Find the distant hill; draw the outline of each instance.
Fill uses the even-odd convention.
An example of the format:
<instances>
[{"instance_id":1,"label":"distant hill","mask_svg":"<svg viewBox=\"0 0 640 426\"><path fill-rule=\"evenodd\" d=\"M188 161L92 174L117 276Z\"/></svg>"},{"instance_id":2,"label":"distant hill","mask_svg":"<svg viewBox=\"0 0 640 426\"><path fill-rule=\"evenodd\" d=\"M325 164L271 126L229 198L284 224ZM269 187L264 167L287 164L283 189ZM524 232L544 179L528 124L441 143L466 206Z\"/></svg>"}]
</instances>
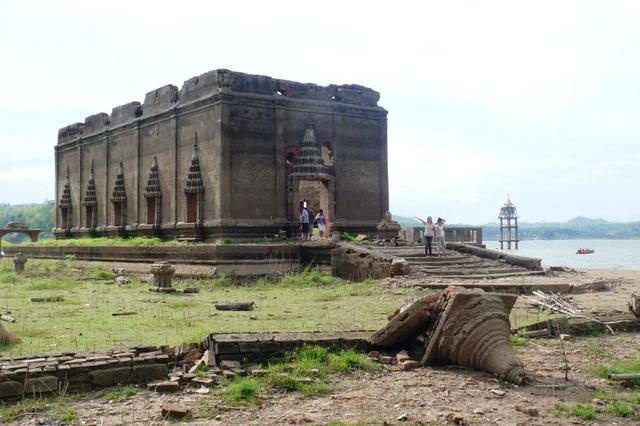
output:
<instances>
[{"instance_id":1,"label":"distant hill","mask_svg":"<svg viewBox=\"0 0 640 426\"><path fill-rule=\"evenodd\" d=\"M596 219L580 216L564 222L537 222L531 223L519 222L519 237L524 240L539 239L623 239L640 238L640 221L624 223L607 221L601 218ZM500 234L498 222L483 224L483 240L498 240ZM422 226L420 222L413 218L395 215L394 220L398 221L403 227ZM478 226L476 225L454 224L448 226Z\"/></svg>"},{"instance_id":2,"label":"distant hill","mask_svg":"<svg viewBox=\"0 0 640 426\"><path fill-rule=\"evenodd\" d=\"M625 223L615 222L611 222L604 219L593 219L585 217L578 217L564 222L547 222L529 223L523 222L519 223L519 237L522 239L567 239L621 239L640 238L640 222L631 222ZM495 240L499 239L500 232L498 223L490 223L483 225L483 238L486 240Z\"/></svg>"}]
</instances>

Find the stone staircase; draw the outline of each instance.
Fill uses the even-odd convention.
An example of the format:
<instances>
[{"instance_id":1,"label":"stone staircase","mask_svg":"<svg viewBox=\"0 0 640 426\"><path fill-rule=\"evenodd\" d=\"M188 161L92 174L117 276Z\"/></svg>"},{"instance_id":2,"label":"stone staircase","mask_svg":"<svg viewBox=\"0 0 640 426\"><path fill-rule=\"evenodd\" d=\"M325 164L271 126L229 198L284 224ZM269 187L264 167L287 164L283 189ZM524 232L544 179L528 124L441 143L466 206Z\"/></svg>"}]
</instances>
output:
<instances>
[{"instance_id":1,"label":"stone staircase","mask_svg":"<svg viewBox=\"0 0 640 426\"><path fill-rule=\"evenodd\" d=\"M470 254L447 250L444 257L434 256L425 258L423 246L401 246L399 247L371 247L373 251L403 258L409 262L411 269L410 276L429 276L450 279L491 279L537 275L543 275L544 271L531 271L525 268L511 265L501 260L495 260L483 258Z\"/></svg>"}]
</instances>

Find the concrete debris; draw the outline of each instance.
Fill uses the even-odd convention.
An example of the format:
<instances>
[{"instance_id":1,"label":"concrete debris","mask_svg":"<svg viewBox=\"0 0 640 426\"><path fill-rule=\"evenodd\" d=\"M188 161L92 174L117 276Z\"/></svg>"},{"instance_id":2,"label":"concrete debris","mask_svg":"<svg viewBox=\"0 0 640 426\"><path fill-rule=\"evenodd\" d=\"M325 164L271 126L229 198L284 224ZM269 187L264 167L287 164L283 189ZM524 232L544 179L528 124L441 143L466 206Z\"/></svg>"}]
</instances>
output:
<instances>
[{"instance_id":1,"label":"concrete debris","mask_svg":"<svg viewBox=\"0 0 640 426\"><path fill-rule=\"evenodd\" d=\"M10 312L0 315L0 319L7 322L12 323L13 323L16 321L14 317L12 316Z\"/></svg>"},{"instance_id":2,"label":"concrete debris","mask_svg":"<svg viewBox=\"0 0 640 426\"><path fill-rule=\"evenodd\" d=\"M0 324L0 344L12 344L20 342L20 339L16 337L4 328L2 324Z\"/></svg>"},{"instance_id":3,"label":"concrete debris","mask_svg":"<svg viewBox=\"0 0 640 426\"><path fill-rule=\"evenodd\" d=\"M161 407L161 414L163 418L183 418L190 414L190 410L184 404L172 402L165 402Z\"/></svg>"},{"instance_id":4,"label":"concrete debris","mask_svg":"<svg viewBox=\"0 0 640 426\"><path fill-rule=\"evenodd\" d=\"M154 382L147 385L148 390L162 393L169 392L176 392L180 389L180 385L178 382L166 381L162 381L160 382Z\"/></svg>"},{"instance_id":5,"label":"concrete debris","mask_svg":"<svg viewBox=\"0 0 640 426\"><path fill-rule=\"evenodd\" d=\"M394 360L394 358L390 356L380 356L379 358L379 362L382 364L388 365L393 364Z\"/></svg>"},{"instance_id":6,"label":"concrete debris","mask_svg":"<svg viewBox=\"0 0 640 426\"><path fill-rule=\"evenodd\" d=\"M561 334L560 333L559 338L564 341L568 341L572 340L572 336L568 334Z\"/></svg>"},{"instance_id":7,"label":"concrete debris","mask_svg":"<svg viewBox=\"0 0 640 426\"><path fill-rule=\"evenodd\" d=\"M410 360L410 358L408 354L405 350L402 350L396 354L396 360L398 364L400 364L406 361Z\"/></svg>"},{"instance_id":8,"label":"concrete debris","mask_svg":"<svg viewBox=\"0 0 640 426\"><path fill-rule=\"evenodd\" d=\"M421 366L420 362L413 360L409 359L398 364L402 366L403 370L411 370L416 369L421 367Z\"/></svg>"},{"instance_id":9,"label":"concrete debris","mask_svg":"<svg viewBox=\"0 0 640 426\"><path fill-rule=\"evenodd\" d=\"M221 303L217 303L214 305L217 310L224 311L253 311L255 304L252 300L251 302L239 302Z\"/></svg>"},{"instance_id":10,"label":"concrete debris","mask_svg":"<svg viewBox=\"0 0 640 426\"><path fill-rule=\"evenodd\" d=\"M62 302L65 300L64 297L60 296L53 296L51 297L31 298L31 302L37 303L50 302Z\"/></svg>"},{"instance_id":11,"label":"concrete debris","mask_svg":"<svg viewBox=\"0 0 640 426\"><path fill-rule=\"evenodd\" d=\"M404 421L408 420L408 415L405 413L404 413L400 415L395 419L398 421Z\"/></svg>"},{"instance_id":12,"label":"concrete debris","mask_svg":"<svg viewBox=\"0 0 640 426\"><path fill-rule=\"evenodd\" d=\"M219 366L222 370L229 370L238 369L242 368L241 364L239 361L233 360L224 360L220 361Z\"/></svg>"},{"instance_id":13,"label":"concrete debris","mask_svg":"<svg viewBox=\"0 0 640 426\"><path fill-rule=\"evenodd\" d=\"M450 423L457 425L464 425L464 420L463 416L460 415L455 413L449 413L447 416L447 421Z\"/></svg>"},{"instance_id":14,"label":"concrete debris","mask_svg":"<svg viewBox=\"0 0 640 426\"><path fill-rule=\"evenodd\" d=\"M533 417L537 417L539 415L539 411L536 407L530 406L516 406L516 410L523 413Z\"/></svg>"},{"instance_id":15,"label":"concrete debris","mask_svg":"<svg viewBox=\"0 0 640 426\"><path fill-rule=\"evenodd\" d=\"M132 281L125 276L119 275L121 276L116 276L114 280L116 284L121 285L128 284Z\"/></svg>"},{"instance_id":16,"label":"concrete debris","mask_svg":"<svg viewBox=\"0 0 640 426\"><path fill-rule=\"evenodd\" d=\"M191 384L197 386L212 387L215 385L215 381L213 379L209 378L200 377L196 377L192 379Z\"/></svg>"}]
</instances>

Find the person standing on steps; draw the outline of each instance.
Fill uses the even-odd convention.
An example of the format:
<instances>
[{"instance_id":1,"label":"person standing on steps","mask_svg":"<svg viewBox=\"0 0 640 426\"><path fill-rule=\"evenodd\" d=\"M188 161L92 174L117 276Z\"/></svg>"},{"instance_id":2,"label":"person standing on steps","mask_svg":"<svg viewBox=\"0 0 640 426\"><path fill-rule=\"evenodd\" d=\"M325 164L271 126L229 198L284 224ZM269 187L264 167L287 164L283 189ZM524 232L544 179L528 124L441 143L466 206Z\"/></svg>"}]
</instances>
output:
<instances>
[{"instance_id":1,"label":"person standing on steps","mask_svg":"<svg viewBox=\"0 0 640 426\"><path fill-rule=\"evenodd\" d=\"M435 228L431 216L427 216L426 222L421 219L416 217L416 219L423 223L425 227L424 232L425 251L425 255L430 257L433 255L432 250L432 245L435 233Z\"/></svg>"},{"instance_id":2,"label":"person standing on steps","mask_svg":"<svg viewBox=\"0 0 640 426\"><path fill-rule=\"evenodd\" d=\"M319 209L319 211L315 218L315 221L317 224L319 231L320 238L324 238L325 228L326 230L327 219L325 213L324 215L323 209Z\"/></svg>"},{"instance_id":3,"label":"person standing on steps","mask_svg":"<svg viewBox=\"0 0 640 426\"><path fill-rule=\"evenodd\" d=\"M445 238L445 232L444 227L445 219L439 217L434 227L434 231L437 251L438 256L445 256L445 249L446 245Z\"/></svg>"},{"instance_id":4,"label":"person standing on steps","mask_svg":"<svg viewBox=\"0 0 640 426\"><path fill-rule=\"evenodd\" d=\"M302 240L306 240L310 239L310 217L309 212L306 206L303 206L300 216L301 227L302 233Z\"/></svg>"}]
</instances>

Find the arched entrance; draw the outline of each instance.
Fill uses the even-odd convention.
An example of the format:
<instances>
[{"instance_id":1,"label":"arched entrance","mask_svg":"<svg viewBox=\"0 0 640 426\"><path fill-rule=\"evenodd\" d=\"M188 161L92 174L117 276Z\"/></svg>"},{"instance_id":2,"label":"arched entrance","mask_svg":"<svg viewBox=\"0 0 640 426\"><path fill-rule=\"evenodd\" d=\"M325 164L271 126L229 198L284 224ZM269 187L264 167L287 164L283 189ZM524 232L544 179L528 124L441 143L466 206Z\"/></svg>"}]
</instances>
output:
<instances>
[{"instance_id":1,"label":"arched entrance","mask_svg":"<svg viewBox=\"0 0 640 426\"><path fill-rule=\"evenodd\" d=\"M290 167L287 181L289 234L293 236L300 236L300 215L305 204L315 215L322 209L328 219L327 230L329 232L331 222L334 218L335 208L335 182L331 168L325 164L322 158L320 147L316 139L313 126L309 125L306 130L303 140L295 157L289 158L291 153L287 151L287 160Z\"/></svg>"}]
</instances>

